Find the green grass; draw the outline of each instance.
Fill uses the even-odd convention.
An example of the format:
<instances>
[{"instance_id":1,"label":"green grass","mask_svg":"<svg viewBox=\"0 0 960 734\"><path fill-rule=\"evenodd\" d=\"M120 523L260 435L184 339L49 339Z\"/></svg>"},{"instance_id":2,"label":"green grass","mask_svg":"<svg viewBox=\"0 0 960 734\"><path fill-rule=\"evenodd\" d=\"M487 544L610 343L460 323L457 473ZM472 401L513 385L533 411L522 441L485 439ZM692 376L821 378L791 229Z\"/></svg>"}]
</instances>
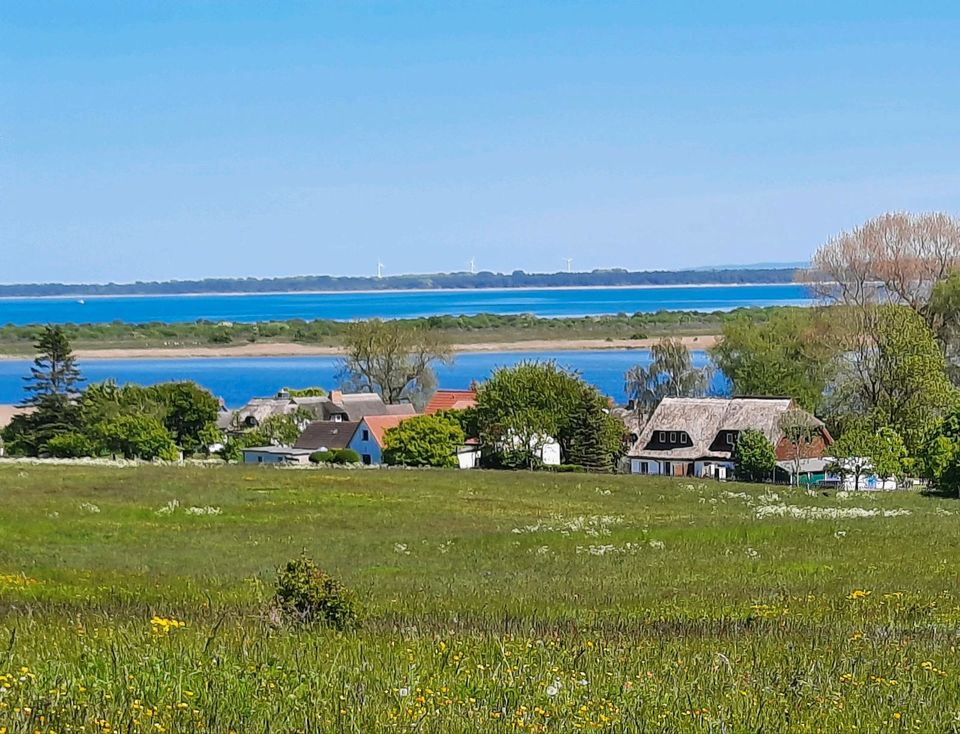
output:
<instances>
[{"instance_id":1,"label":"green grass","mask_svg":"<svg viewBox=\"0 0 960 734\"><path fill-rule=\"evenodd\" d=\"M900 493L849 497L758 487L648 478L491 472L284 470L236 467L111 469L0 464L0 732L364 732L379 731L851 732L960 731L958 562L960 502ZM366 618L359 632L273 627L267 613L276 567L304 551L358 592ZM839 512L839 517L811 519L763 514L782 505ZM166 632L150 622L156 616L186 623ZM188 515L190 507L219 508L219 515ZM857 519L855 507L876 514Z\"/></svg>"}]
</instances>

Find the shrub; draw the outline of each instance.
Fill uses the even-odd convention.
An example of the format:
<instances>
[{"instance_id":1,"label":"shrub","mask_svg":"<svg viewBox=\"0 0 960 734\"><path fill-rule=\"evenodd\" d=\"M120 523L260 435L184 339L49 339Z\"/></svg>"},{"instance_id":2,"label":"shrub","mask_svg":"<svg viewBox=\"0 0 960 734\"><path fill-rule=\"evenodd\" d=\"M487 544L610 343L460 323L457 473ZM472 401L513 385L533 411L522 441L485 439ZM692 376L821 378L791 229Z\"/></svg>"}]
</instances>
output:
<instances>
[{"instance_id":1,"label":"shrub","mask_svg":"<svg viewBox=\"0 0 960 734\"><path fill-rule=\"evenodd\" d=\"M445 467L457 466L456 451L465 442L465 434L459 423L454 418L438 415L420 415L405 420L385 433L383 457L385 463L392 465Z\"/></svg>"},{"instance_id":2,"label":"shrub","mask_svg":"<svg viewBox=\"0 0 960 734\"><path fill-rule=\"evenodd\" d=\"M575 473L584 472L587 470L582 465L576 464L562 464L560 465L547 466L546 469L559 473Z\"/></svg>"},{"instance_id":3,"label":"shrub","mask_svg":"<svg viewBox=\"0 0 960 734\"><path fill-rule=\"evenodd\" d=\"M360 462L360 457L358 453L351 449L335 449L331 450L313 452L309 457L310 462L316 464L321 463L336 464L340 465L345 464L352 464Z\"/></svg>"},{"instance_id":4,"label":"shrub","mask_svg":"<svg viewBox=\"0 0 960 734\"><path fill-rule=\"evenodd\" d=\"M78 432L71 432L56 435L44 444L44 452L53 458L75 458L91 456L94 452L94 445L86 436Z\"/></svg>"},{"instance_id":5,"label":"shrub","mask_svg":"<svg viewBox=\"0 0 960 734\"><path fill-rule=\"evenodd\" d=\"M339 630L359 627L359 610L355 595L338 580L325 572L311 559L304 555L297 559L289 562L278 570L275 600L276 607L286 620L300 624L324 624Z\"/></svg>"}]
</instances>

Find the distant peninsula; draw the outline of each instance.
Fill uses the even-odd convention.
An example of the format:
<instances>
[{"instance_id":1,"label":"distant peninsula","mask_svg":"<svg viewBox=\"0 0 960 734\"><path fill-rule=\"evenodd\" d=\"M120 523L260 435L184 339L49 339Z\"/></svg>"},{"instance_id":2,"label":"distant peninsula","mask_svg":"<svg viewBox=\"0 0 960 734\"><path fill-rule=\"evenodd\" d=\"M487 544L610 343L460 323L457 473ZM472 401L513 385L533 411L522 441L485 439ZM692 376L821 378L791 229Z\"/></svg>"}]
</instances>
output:
<instances>
[{"instance_id":1,"label":"distant peninsula","mask_svg":"<svg viewBox=\"0 0 960 734\"><path fill-rule=\"evenodd\" d=\"M227 294L282 293L340 291L428 290L524 288L663 286L696 285L784 284L794 282L799 269L792 267L775 267L767 268L744 267L736 268L684 270L630 271L623 269L605 269L586 272L528 273L518 270L508 274L491 272L468 272L374 276L344 276L312 275L264 278L215 278L153 282L89 284L49 283L0 285L0 297L50 297L146 295Z\"/></svg>"}]
</instances>

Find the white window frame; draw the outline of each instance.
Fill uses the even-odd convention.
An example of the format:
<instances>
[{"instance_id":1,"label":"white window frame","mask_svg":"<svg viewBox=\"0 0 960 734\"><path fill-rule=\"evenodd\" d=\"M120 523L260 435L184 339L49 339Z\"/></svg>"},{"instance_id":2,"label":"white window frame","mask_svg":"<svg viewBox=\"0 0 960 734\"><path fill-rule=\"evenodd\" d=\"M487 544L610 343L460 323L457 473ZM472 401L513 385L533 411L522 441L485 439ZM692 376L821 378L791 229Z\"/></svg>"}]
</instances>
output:
<instances>
[{"instance_id":1,"label":"white window frame","mask_svg":"<svg viewBox=\"0 0 960 734\"><path fill-rule=\"evenodd\" d=\"M677 433L675 432L670 432L670 444L676 444L677 442Z\"/></svg>"}]
</instances>

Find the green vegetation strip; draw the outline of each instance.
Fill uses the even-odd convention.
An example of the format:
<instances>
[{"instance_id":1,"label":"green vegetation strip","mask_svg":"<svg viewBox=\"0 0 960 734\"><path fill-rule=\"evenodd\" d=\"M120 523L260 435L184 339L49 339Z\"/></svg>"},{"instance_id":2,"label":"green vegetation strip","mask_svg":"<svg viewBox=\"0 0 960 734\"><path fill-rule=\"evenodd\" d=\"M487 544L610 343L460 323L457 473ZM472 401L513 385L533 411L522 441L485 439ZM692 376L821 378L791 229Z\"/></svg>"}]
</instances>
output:
<instances>
[{"instance_id":1,"label":"green vegetation strip","mask_svg":"<svg viewBox=\"0 0 960 734\"><path fill-rule=\"evenodd\" d=\"M744 318L764 323L780 313L803 307L750 307L716 312L675 311L564 318L543 318L527 314L513 315L488 314L452 316L437 316L402 320L412 326L438 330L449 336L453 343L508 342L531 340L610 339L641 339L649 337L717 334L725 323ZM296 320L253 323L215 322L128 324L124 323L65 325L65 332L74 348L179 348L256 343L298 343L322 346L340 346L349 326L347 322L322 319ZM0 326L0 350L8 354L31 354L41 325L17 326Z\"/></svg>"},{"instance_id":2,"label":"green vegetation strip","mask_svg":"<svg viewBox=\"0 0 960 734\"><path fill-rule=\"evenodd\" d=\"M127 468L19 465L0 465L0 731L13 732L228 732L413 731L817 732L954 731L960 704L957 502L905 493L854 495L669 479L495 472L298 470L178 467ZM275 626L268 611L276 568L304 551L358 594L365 624L357 633Z\"/></svg>"}]
</instances>

